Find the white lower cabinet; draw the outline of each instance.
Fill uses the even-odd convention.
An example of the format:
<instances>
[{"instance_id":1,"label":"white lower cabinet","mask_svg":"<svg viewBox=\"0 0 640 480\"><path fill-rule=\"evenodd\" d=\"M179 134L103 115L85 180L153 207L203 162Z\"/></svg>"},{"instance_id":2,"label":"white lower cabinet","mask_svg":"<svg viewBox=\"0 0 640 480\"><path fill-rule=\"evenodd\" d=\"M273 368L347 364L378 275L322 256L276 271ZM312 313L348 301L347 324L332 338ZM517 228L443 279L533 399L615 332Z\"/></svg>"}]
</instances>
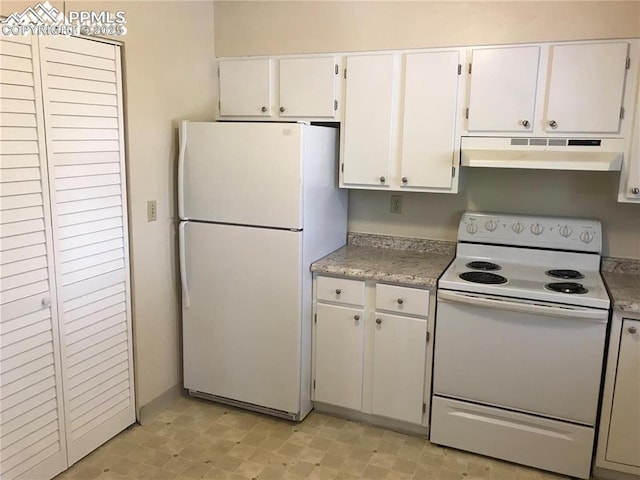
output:
<instances>
[{"instance_id":1,"label":"white lower cabinet","mask_svg":"<svg viewBox=\"0 0 640 480\"><path fill-rule=\"evenodd\" d=\"M314 300L314 401L400 422L426 427L428 419L428 404L430 396L430 360L432 352L429 336L429 290L318 275L315 279Z\"/></svg>"},{"instance_id":2,"label":"white lower cabinet","mask_svg":"<svg viewBox=\"0 0 640 480\"><path fill-rule=\"evenodd\" d=\"M632 474L640 475L640 317L636 314L631 318L620 312L614 312L611 331L605 379L596 461L596 467Z\"/></svg>"}]
</instances>

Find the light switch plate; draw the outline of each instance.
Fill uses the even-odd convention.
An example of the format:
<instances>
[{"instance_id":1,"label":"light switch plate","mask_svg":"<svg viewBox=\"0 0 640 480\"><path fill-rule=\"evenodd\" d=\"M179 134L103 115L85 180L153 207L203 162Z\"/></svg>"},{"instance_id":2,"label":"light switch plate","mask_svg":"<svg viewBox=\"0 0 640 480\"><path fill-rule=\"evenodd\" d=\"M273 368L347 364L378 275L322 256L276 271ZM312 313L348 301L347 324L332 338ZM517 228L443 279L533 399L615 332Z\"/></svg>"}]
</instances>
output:
<instances>
[{"instance_id":1,"label":"light switch plate","mask_svg":"<svg viewBox=\"0 0 640 480\"><path fill-rule=\"evenodd\" d=\"M147 221L149 222L156 221L157 219L157 203L155 200L151 200L147 202Z\"/></svg>"}]
</instances>

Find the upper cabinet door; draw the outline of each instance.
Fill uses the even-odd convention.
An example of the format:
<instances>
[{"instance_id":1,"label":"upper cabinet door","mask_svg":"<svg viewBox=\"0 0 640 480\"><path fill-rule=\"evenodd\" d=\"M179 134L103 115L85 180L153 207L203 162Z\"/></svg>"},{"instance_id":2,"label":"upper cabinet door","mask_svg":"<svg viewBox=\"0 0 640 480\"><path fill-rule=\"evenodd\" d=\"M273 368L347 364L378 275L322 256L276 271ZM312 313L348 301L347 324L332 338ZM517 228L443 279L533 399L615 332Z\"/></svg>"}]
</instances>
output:
<instances>
[{"instance_id":1,"label":"upper cabinet door","mask_svg":"<svg viewBox=\"0 0 640 480\"><path fill-rule=\"evenodd\" d=\"M540 46L528 46L526 47L485 48L473 49L472 56L471 79L467 130L480 132L485 131L528 132L532 131L537 83Z\"/></svg>"},{"instance_id":2,"label":"upper cabinet door","mask_svg":"<svg viewBox=\"0 0 640 480\"><path fill-rule=\"evenodd\" d=\"M284 117L324 117L331 118L335 117L336 107L335 89L337 73L337 65L334 57L315 57L313 58L296 58L279 60L279 116Z\"/></svg>"},{"instance_id":3,"label":"upper cabinet door","mask_svg":"<svg viewBox=\"0 0 640 480\"><path fill-rule=\"evenodd\" d=\"M272 59L260 59L250 60L244 59L242 60L225 60L219 62L220 116L271 116L271 79Z\"/></svg>"},{"instance_id":4,"label":"upper cabinet door","mask_svg":"<svg viewBox=\"0 0 640 480\"><path fill-rule=\"evenodd\" d=\"M454 150L458 79L459 51L445 51L441 52L410 54L406 55L404 101L404 113L402 137L401 171L400 186L411 187L451 188L452 180L452 166Z\"/></svg>"},{"instance_id":5,"label":"upper cabinet door","mask_svg":"<svg viewBox=\"0 0 640 480\"><path fill-rule=\"evenodd\" d=\"M620 117L626 71L626 63L629 47L627 42L615 43L560 45L552 46L550 50L550 73L546 115L544 121L545 131L552 132L617 133L620 128Z\"/></svg>"},{"instance_id":6,"label":"upper cabinet door","mask_svg":"<svg viewBox=\"0 0 640 480\"><path fill-rule=\"evenodd\" d=\"M344 139L343 162L343 183L354 185L375 185L386 187L389 183L390 162L392 155L392 123L394 92L394 54L372 55L352 56L347 58L347 77L346 84L345 117L343 128Z\"/></svg>"}]
</instances>

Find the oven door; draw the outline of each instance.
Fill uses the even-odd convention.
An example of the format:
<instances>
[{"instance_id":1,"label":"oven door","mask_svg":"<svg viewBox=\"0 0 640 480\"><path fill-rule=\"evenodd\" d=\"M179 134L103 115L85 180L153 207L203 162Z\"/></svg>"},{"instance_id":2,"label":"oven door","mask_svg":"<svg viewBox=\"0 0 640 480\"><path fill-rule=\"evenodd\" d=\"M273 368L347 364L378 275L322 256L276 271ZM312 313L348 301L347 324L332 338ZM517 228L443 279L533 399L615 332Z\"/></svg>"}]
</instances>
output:
<instances>
[{"instance_id":1,"label":"oven door","mask_svg":"<svg viewBox=\"0 0 640 480\"><path fill-rule=\"evenodd\" d=\"M437 296L437 309L434 354L434 394L591 425L595 423L609 311L477 294L439 290Z\"/></svg>"}]
</instances>

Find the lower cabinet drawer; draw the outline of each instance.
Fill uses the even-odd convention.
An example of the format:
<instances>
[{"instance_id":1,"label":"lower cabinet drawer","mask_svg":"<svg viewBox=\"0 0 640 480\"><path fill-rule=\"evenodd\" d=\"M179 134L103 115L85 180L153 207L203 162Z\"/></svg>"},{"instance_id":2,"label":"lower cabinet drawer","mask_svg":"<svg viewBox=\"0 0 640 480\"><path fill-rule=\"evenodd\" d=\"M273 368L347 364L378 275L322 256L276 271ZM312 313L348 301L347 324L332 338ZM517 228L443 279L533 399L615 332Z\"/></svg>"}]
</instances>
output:
<instances>
[{"instance_id":1,"label":"lower cabinet drawer","mask_svg":"<svg viewBox=\"0 0 640 480\"><path fill-rule=\"evenodd\" d=\"M434 395L432 405L430 442L456 448L585 479L589 478L594 434L595 429L566 423L440 397Z\"/></svg>"},{"instance_id":2,"label":"lower cabinet drawer","mask_svg":"<svg viewBox=\"0 0 640 480\"><path fill-rule=\"evenodd\" d=\"M316 296L318 300L354 305L363 306L364 302L365 282L363 281L334 277L318 276L316 286L317 291Z\"/></svg>"},{"instance_id":3,"label":"lower cabinet drawer","mask_svg":"<svg viewBox=\"0 0 640 480\"><path fill-rule=\"evenodd\" d=\"M427 316L429 307L429 291L420 289L382 284L376 284L376 310L382 310L410 315Z\"/></svg>"}]
</instances>

